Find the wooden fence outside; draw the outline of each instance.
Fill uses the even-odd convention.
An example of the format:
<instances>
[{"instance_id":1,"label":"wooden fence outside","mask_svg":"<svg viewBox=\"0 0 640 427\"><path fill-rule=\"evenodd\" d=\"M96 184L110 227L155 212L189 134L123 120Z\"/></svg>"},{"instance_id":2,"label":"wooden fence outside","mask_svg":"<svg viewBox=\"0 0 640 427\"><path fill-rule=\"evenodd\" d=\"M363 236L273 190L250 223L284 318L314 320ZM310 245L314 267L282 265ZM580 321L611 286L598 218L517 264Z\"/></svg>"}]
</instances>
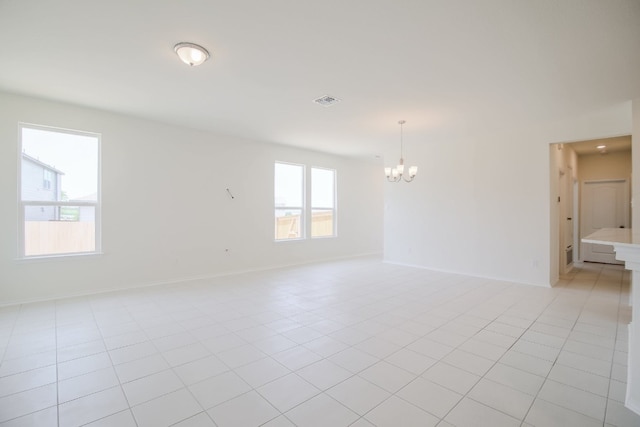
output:
<instances>
[{"instance_id":1,"label":"wooden fence outside","mask_svg":"<svg viewBox=\"0 0 640 427\"><path fill-rule=\"evenodd\" d=\"M285 239L298 238L300 237L300 215L291 215L291 216L276 217L275 236L277 240ZM332 236L334 232L333 219L333 212L317 212L312 214L312 225L312 236L315 237Z\"/></svg>"},{"instance_id":2,"label":"wooden fence outside","mask_svg":"<svg viewBox=\"0 0 640 427\"><path fill-rule=\"evenodd\" d=\"M95 251L95 223L91 222L61 221L25 221L25 256L47 255L68 253L85 252L91 252Z\"/></svg>"},{"instance_id":3,"label":"wooden fence outside","mask_svg":"<svg viewBox=\"0 0 640 427\"><path fill-rule=\"evenodd\" d=\"M65 221L25 221L25 256L30 256L87 252L95 251L95 224L91 222ZM300 234L300 215L293 215L276 218L276 239L298 238ZM334 231L332 212L318 212L312 214L312 237L332 236Z\"/></svg>"}]
</instances>

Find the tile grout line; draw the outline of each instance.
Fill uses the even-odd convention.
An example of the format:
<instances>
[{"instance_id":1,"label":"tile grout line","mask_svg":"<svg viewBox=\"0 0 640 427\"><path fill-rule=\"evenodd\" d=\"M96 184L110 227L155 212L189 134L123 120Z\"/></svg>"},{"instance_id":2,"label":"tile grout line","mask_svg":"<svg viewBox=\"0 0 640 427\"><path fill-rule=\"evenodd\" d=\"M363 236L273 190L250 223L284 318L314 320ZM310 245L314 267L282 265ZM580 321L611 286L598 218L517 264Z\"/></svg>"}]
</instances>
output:
<instances>
[{"instance_id":1,"label":"tile grout line","mask_svg":"<svg viewBox=\"0 0 640 427\"><path fill-rule=\"evenodd\" d=\"M111 364L111 369L113 370L114 374L118 381L118 386L126 401L127 402L128 410L135 424L139 427L138 421L133 413L129 400L122 386L122 382L115 369L115 365L106 343L104 333L102 329L98 320L95 315L95 311L93 305L89 302L91 310L92 317L100 334L103 344L104 344L105 352L108 357ZM101 419L114 415L116 413L100 418ZM115 413L125 412L123 411L119 411ZM109 390L109 388L106 389L101 391ZM98 420L93 420L89 422L97 421ZM95 393L102 392L99 391Z\"/></svg>"},{"instance_id":2,"label":"tile grout line","mask_svg":"<svg viewBox=\"0 0 640 427\"><path fill-rule=\"evenodd\" d=\"M523 425L536 400L539 399L546 401L546 400L539 397L540 393L547 381L554 379L549 379L549 375L556 365L557 361L569 338L568 336L565 340L556 357L551 368L545 377L544 381L540 387L526 414L522 421L521 426ZM598 280L602 273L602 267L598 270L598 274L593 283L589 292L589 296L584 301L581 306L580 311L576 317L576 320L574 321L570 332L574 332L573 331L580 318L589 299L592 294ZM557 405L553 402L548 402L550 403L563 408L582 415L584 416L588 416L572 409L559 405ZM566 291L568 287L575 278L577 272L572 278L567 285L563 287L562 291ZM560 295L559 293L554 300Z\"/></svg>"},{"instance_id":3,"label":"tile grout line","mask_svg":"<svg viewBox=\"0 0 640 427\"><path fill-rule=\"evenodd\" d=\"M615 362L615 351L616 344L618 340L618 336L620 328L620 308L622 301L623 296L622 289L624 282L624 270L621 275L619 287L618 297L618 301L616 313L616 332L614 342L612 360L609 376L609 380L607 390L607 396L606 398L603 425L606 424L607 417L609 410L610 400L609 396L611 391L611 384L613 380L612 375Z\"/></svg>"},{"instance_id":4,"label":"tile grout line","mask_svg":"<svg viewBox=\"0 0 640 427\"><path fill-rule=\"evenodd\" d=\"M331 363L335 363L330 357L350 349L356 350L375 358L374 365L380 362L384 362L389 363L393 366L404 371L405 369L387 361L389 357L399 351L404 350L415 351L407 348L412 344L421 339L425 338L429 338L429 334L439 330L447 332L445 328L457 319L467 315L477 317L487 322L481 329L470 336L467 336L466 339L456 346L449 346L434 339L434 342L453 348L450 352L436 360L435 363L423 370L418 374L408 371L414 378L408 383L410 384L420 378L430 381L421 376L427 372L436 364L441 362L457 369L461 369L455 365L451 365L443 360L448 354L455 350L465 351L460 349L460 346L475 338L483 331L488 331L492 333L509 337L514 339L513 343L507 348L503 348L503 352L501 356L494 361L489 369L487 369L483 375L479 375L479 379L474 384L466 393L462 394L461 400L466 397L470 392L482 379L492 380L486 377L487 373L491 371L500 361L505 354L512 349L514 345L522 340L533 343L537 345L554 348L555 347L533 341L529 341L522 336L532 329L533 325L544 315L546 311L564 295L570 295L578 290L578 288L572 289L566 286L558 290L559 292L550 300L546 304L544 309L540 309L535 320L531 320L529 326L521 332L517 338L488 328L488 326L496 322L499 318L509 312L515 306L520 302L515 298L508 306L499 304L492 305L492 299L497 296L502 292L509 289L515 289L514 284L507 287L503 287L499 290L487 289L492 294L484 298L477 306L485 306L490 312L496 310L492 307L499 307L501 311L499 315L494 315L493 321L481 315L480 316L468 314L468 310L459 312L454 317L448 316L441 318L446 320L446 323L440 324L434 329L431 329L432 326L427 323L418 322L425 328L426 333L417 336L400 328L400 330L405 332L413 337L411 341L403 345L397 344L396 342L390 341L381 336L382 333L396 328L401 324L406 323L419 316L410 303L407 298L402 298L394 299L394 303L390 309L384 311L380 311L380 303L384 298L377 297L374 299L366 299L366 295L360 290L365 286L358 286L358 291L349 293L349 301L366 301L366 304L352 305L333 310L331 311L334 313L346 314L350 312L358 312L366 315L364 316L356 315L357 322L351 322L347 324L343 324L340 322L342 326L340 330L351 329L360 330L356 327L361 325L366 327L360 331L365 331L367 336L371 333L366 331L377 330L374 324L366 325L370 322L379 323L381 328L363 340L360 340L351 344L338 340L336 340L346 345L344 349L326 356L317 353L306 346L307 342L301 343L295 340L295 346L291 348L303 348L312 353L316 354L320 359L304 366L294 371L289 368L285 365L288 373L268 381L266 384L276 381L284 376L294 373L299 377L298 371L309 365L325 360ZM422 292L416 293L416 286L408 287L395 286L402 289L401 295L421 295L420 301L435 296L438 304L428 307L426 313L432 312L442 309L446 310L449 305L454 302L468 302L458 300L458 299L487 287L487 284L481 284L474 283L470 286L461 280L454 280L454 282L461 283L464 287L465 291L461 293L448 293L443 284L439 286L431 292L426 293ZM316 304L313 309L305 308L305 305L289 305L282 305L278 307L283 309L275 311L280 315L287 313L280 319L293 319L299 324L298 328L307 327L315 330L310 324L299 318L306 313L317 313L323 309ZM239 316L235 317L229 318L230 321L243 319L252 318L259 315L255 313L251 314L250 310L243 309L246 304L247 298L253 299L257 298L254 293L246 291L247 292L237 292L237 295L233 296L233 308ZM373 354L359 348L358 345L373 338L376 338L397 347L392 353L381 357L377 355L382 353ZM600 270L595 282L592 285L588 295L582 302L579 313L577 315L569 332L573 331L576 326L580 321L580 316L584 313L589 312L591 306L597 303L594 299L600 298L596 293L598 287L597 282L598 278L604 273ZM55 322L55 328L56 334L55 339L56 357L55 361L56 367L56 385L57 407L58 423L59 421L60 396L59 393L59 356L58 345L60 337L60 328L59 305L56 303ZM373 383L367 379L359 376L363 370L354 373L349 369L346 370L350 373L349 377L333 385L329 388L325 390L320 390L319 393L300 403L296 407L321 394L325 394L329 398L336 401L342 406L354 412L344 403L335 399L327 393L328 390L356 376L373 385L380 388L377 384ZM153 347L160 356L168 365L167 369L177 375L175 370L178 366L173 366L167 362L164 352L160 352L154 340L150 338L149 332L144 328L140 322L140 318L133 316L136 325L147 340L142 342L150 342ZM549 375L551 371L556 364L560 354L565 348L569 340L568 336L558 350L558 354L553 362L551 368L545 377L525 416L521 422L521 425L526 424L524 420L528 414L535 401L538 397L545 382L550 380ZM616 333L614 341L614 346L613 350L614 354L618 336L621 332L619 317L622 309L620 305L623 295L618 285L618 300L616 326ZM256 348L254 344L254 340L246 340L238 333L250 327L246 327L238 330L229 330L229 334L239 337L245 344L241 345L249 345ZM142 303L146 301L154 301L159 299L149 292L143 293L136 293L136 297L145 297L135 301ZM405 317L396 315L397 309L406 306L412 308L411 312L414 314L410 317ZM609 378L609 388L607 389L606 404L605 408L608 408L610 383L614 380L611 377L615 360L610 363ZM269 358L282 365L274 356L291 349L285 349L274 353L265 353L264 358L256 359L259 360ZM134 313L135 307L139 305L123 302L122 306L130 314ZM250 390L240 395L254 391L268 402L272 406L271 402L258 392L258 387L254 387L249 384ZM210 355L217 358L217 354L207 348L208 355L193 360L185 363L190 363L207 357ZM407 384L374 407L369 412L383 403L388 399L397 395L398 392L408 385ZM105 350L111 363L111 368L114 369L115 367L111 353L105 346ZM335 339L326 333L321 331L317 331L322 335L315 339L326 338ZM18 320L18 315L13 318L12 329L12 335L16 327ZM221 361L229 370L224 372L235 372L238 367L232 368L226 363ZM185 302L189 302L199 310L201 306L193 305L193 298L183 298ZM314 295L319 286L314 284L313 286L305 288L311 290ZM178 377L184 389L189 388L179 374ZM397 396L400 399L422 411L429 412ZM483 343L490 345L496 345L490 340L478 339ZM116 374L120 388L124 393L123 384L118 375ZM117 347L117 349L133 346L140 343L133 343ZM394 316L402 318L402 322L398 323L391 317L385 316ZM588 318L584 325L590 325L599 326L595 321L592 324ZM216 325L222 325L225 321L212 319ZM105 342L102 328L98 328L103 343ZM286 413L281 412L276 408L280 415L275 417L283 416L287 419ZM98 326L95 315L95 312L92 307L92 317ZM128 405L128 410L131 411L131 407L129 403L126 394L124 396ZM479 403L496 411L505 413L480 402ZM365 415L360 415L357 412L358 417L355 422L364 418ZM580 414L581 413L562 406L563 409ZM266 286L271 288L277 285L267 282ZM184 329L187 333L191 333L193 327ZM349 281L349 277L340 279L340 281ZM485 358L474 353L468 353L474 356ZM325 320L330 320L330 317L320 316ZM259 321L260 325L255 326L264 326L264 321ZM274 335L288 337L277 332ZM202 413L198 413L184 419L188 419ZM9 345L4 350L3 354L5 354L9 348ZM334 302L333 305L327 306L337 308L337 306ZM202 344L202 340L198 337L197 342ZM420 352L416 352L425 357L429 357ZM577 280L575 274L571 281ZM441 423L445 416L443 418L437 417ZM382 292L382 290L377 288L376 292ZM526 353L522 353L533 357L537 357ZM239 367L256 362L253 361ZM447 414L457 406L458 402ZM191 392L191 396L197 401L195 397ZM133 417L134 422L137 424L137 420ZM377 318L384 321L377 322ZM288 292L287 295L296 295ZM147 377L155 374L151 374L144 376ZM337 365L344 369L339 363ZM287 411L294 409L290 407ZM442 387L449 389L449 387L443 386ZM242 381L247 382L241 377ZM172 392L170 392L162 395L163 396ZM601 290L607 290L607 287ZM605 412L605 421L606 419L606 410ZM541 323L547 324L546 321ZM584 343L591 345L589 342ZM181 348L186 346L175 347ZM79 376L88 374L84 373ZM549 325L553 326L553 322ZM555 334L547 334L553 336ZM579 355L582 353L574 353ZM179 366L183 366L182 362ZM366 369L373 365L369 365ZM456 313L456 310L451 311ZM206 377L211 378L216 376ZM69 378L76 378L76 376ZM206 408L205 410L201 412L206 412ZM458 393L454 390L451 391ZM505 325L509 325L507 322ZM260 292L265 293L261 290Z\"/></svg>"},{"instance_id":5,"label":"tile grout line","mask_svg":"<svg viewBox=\"0 0 640 427\"><path fill-rule=\"evenodd\" d=\"M462 394L445 386L443 386L437 383L434 383L435 384L462 396L462 398L453 406L449 410L442 418L408 401L401 396L398 395L399 392L420 378L433 383L432 381L429 381L421 376L430 369L434 365L441 362L460 370L460 368L449 364L443 360L446 356L456 350L462 351L468 353L464 350L460 350L459 347L472 339L480 332L486 329L486 325L473 335L469 337L462 342L456 347L452 347L452 350L445 354L432 365L424 370L421 374L416 375L416 378L415 378L395 392L388 398L381 402L373 408L366 413L369 413L381 405L390 398L395 396L396 398L400 399L406 403L411 405L439 419L439 423L444 421L444 420L453 409L464 399L477 383L481 381L485 376L479 376L479 378L469 390L464 394ZM407 348L411 344L421 339L425 338L431 333L440 329L445 326L450 322L463 316L467 314L465 312L461 312L456 316L448 319L447 323L439 326L421 337L406 345L401 349L407 349L413 351ZM492 323L518 303L514 302L502 311L500 315L497 316L492 320L487 323L487 325ZM432 308L436 309L443 305L447 304L460 296L458 295L450 300L441 303L437 306ZM465 292L461 295L463 295L474 291L484 285L481 284L474 288L469 289ZM449 345L445 344L435 341L436 343L450 347ZM492 366L492 367L496 365L499 361L495 361ZM475 356L485 358L472 353L471 353L469 353ZM516 340L509 348L511 348L515 344ZM400 369L404 370L403 368L396 366ZM482 402L477 402L485 406ZM367 415L366 414L361 417L363 418ZM411 371L410 374L414 375ZM487 298L488 301L491 298ZM487 371L491 370L491 367ZM424 355L426 357L430 357L425 355ZM393 364L391 362L386 362ZM507 349L505 352L509 350Z\"/></svg>"}]
</instances>

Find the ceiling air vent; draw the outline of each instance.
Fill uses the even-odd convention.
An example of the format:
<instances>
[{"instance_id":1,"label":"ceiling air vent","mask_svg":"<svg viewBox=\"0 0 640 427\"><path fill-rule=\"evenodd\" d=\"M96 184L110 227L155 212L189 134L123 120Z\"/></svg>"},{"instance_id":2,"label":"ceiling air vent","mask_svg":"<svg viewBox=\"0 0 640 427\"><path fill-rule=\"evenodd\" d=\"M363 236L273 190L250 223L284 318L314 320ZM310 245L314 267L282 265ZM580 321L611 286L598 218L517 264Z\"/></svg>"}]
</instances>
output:
<instances>
[{"instance_id":1,"label":"ceiling air vent","mask_svg":"<svg viewBox=\"0 0 640 427\"><path fill-rule=\"evenodd\" d=\"M341 100L335 97L327 95L321 97L314 100L313 102L314 102L320 105L327 107L331 106L341 101Z\"/></svg>"}]
</instances>

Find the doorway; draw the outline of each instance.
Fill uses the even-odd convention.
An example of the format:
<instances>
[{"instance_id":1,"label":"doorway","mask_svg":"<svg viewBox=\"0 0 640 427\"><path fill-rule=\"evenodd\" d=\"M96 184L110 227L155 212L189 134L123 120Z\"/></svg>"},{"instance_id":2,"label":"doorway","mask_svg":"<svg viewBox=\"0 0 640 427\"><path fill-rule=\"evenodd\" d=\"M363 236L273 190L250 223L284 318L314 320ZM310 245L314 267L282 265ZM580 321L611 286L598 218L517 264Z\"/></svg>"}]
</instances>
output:
<instances>
[{"instance_id":1,"label":"doorway","mask_svg":"<svg viewBox=\"0 0 640 427\"><path fill-rule=\"evenodd\" d=\"M569 273L574 265L583 262L618 263L610 248L596 245L582 245L581 239L596 230L602 228L630 227L631 153L631 135L550 145L551 177L551 219L552 223L551 268L551 282L555 283L561 275Z\"/></svg>"}]
</instances>

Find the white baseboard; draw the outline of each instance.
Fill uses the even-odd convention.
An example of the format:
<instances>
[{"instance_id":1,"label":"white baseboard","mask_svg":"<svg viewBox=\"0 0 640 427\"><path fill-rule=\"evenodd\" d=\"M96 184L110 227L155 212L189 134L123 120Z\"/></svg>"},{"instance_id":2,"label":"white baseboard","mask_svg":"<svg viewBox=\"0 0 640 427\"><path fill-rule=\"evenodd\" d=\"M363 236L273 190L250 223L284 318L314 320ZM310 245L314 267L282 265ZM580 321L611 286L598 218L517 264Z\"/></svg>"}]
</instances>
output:
<instances>
[{"instance_id":1,"label":"white baseboard","mask_svg":"<svg viewBox=\"0 0 640 427\"><path fill-rule=\"evenodd\" d=\"M625 403L625 407L630 410L634 412L639 415L640 415L640 402L631 401L628 399L626 399Z\"/></svg>"},{"instance_id":2,"label":"white baseboard","mask_svg":"<svg viewBox=\"0 0 640 427\"><path fill-rule=\"evenodd\" d=\"M74 298L118 292L135 289L157 286L163 286L174 285L202 280L208 280L222 277L263 271L267 271L293 267L360 258L368 258L375 257L381 259L382 252L368 252L359 254L336 257L321 258L317 259L294 263L286 263L270 266L237 270L232 270L211 274L168 279L170 280L131 284L122 287L99 290L95 290L84 292L76 292L61 294L43 298L36 298L24 300L20 300L8 301L0 303L0 307L5 307L25 304L45 302L69 298Z\"/></svg>"},{"instance_id":3,"label":"white baseboard","mask_svg":"<svg viewBox=\"0 0 640 427\"><path fill-rule=\"evenodd\" d=\"M439 272L464 276L498 281L511 283L516 284L534 286L546 288L551 288L552 286L548 284L543 284L518 281L507 278L481 275L445 269L428 266L413 264L409 263L405 263L383 259L384 263L401 266L416 268L425 270L429 270Z\"/></svg>"}]
</instances>

